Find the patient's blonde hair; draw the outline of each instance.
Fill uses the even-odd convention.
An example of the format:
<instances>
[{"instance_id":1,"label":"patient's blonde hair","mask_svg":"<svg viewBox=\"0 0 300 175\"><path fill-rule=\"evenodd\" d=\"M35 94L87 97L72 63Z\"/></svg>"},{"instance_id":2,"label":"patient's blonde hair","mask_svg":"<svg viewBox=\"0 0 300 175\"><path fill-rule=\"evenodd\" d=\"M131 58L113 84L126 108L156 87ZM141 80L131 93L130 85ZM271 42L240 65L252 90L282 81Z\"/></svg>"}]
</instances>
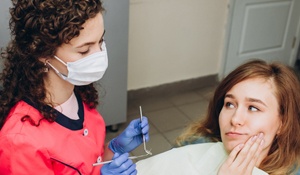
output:
<instances>
[{"instance_id":1,"label":"patient's blonde hair","mask_svg":"<svg viewBox=\"0 0 300 175\"><path fill-rule=\"evenodd\" d=\"M240 66L233 71L222 81L220 83L215 91L214 96L210 101L206 117L204 120L200 120L191 124L187 130L180 136L176 140L177 145L180 146L191 143L202 137L207 138L214 142L217 141L221 141L219 122L218 118L221 110L224 104L224 96L232 87L238 83L247 79L256 78L272 79L275 85L276 92L276 97L278 101L279 107L278 111L281 117L282 123L281 132L276 137L271 146L269 153L262 162L259 167L266 172L273 175L291 174L293 170L295 170L298 165L300 154L300 85L297 77L291 68L280 63L271 63L269 64L264 61L258 60L253 60Z\"/></svg>"}]
</instances>

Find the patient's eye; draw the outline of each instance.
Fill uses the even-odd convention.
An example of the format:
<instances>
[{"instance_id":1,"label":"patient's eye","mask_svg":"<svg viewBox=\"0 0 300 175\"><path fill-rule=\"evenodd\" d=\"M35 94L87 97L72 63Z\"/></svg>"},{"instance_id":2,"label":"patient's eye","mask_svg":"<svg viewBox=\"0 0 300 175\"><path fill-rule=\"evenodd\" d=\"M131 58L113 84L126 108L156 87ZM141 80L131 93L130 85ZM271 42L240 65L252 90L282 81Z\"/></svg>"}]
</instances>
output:
<instances>
[{"instance_id":1,"label":"patient's eye","mask_svg":"<svg viewBox=\"0 0 300 175\"><path fill-rule=\"evenodd\" d=\"M228 102L226 102L225 105L227 108L234 108L234 105L232 103Z\"/></svg>"},{"instance_id":2,"label":"patient's eye","mask_svg":"<svg viewBox=\"0 0 300 175\"><path fill-rule=\"evenodd\" d=\"M253 112L259 111L259 109L253 106L249 106L249 108L248 109Z\"/></svg>"}]
</instances>

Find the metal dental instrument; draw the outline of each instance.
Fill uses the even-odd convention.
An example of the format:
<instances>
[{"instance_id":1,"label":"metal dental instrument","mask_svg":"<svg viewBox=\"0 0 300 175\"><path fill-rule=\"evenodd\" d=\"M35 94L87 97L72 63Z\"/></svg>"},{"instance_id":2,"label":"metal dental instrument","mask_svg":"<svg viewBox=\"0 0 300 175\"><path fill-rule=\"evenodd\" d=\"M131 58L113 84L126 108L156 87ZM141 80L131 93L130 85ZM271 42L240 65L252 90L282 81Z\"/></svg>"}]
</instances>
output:
<instances>
[{"instance_id":1,"label":"metal dental instrument","mask_svg":"<svg viewBox=\"0 0 300 175\"><path fill-rule=\"evenodd\" d=\"M152 154L151 150L147 150L146 146L146 142L145 137L142 133L143 141L144 150L148 155L152 155ZM140 117L142 123L142 110L141 106L139 106L140 112Z\"/></svg>"},{"instance_id":2,"label":"metal dental instrument","mask_svg":"<svg viewBox=\"0 0 300 175\"><path fill-rule=\"evenodd\" d=\"M97 163L94 163L93 166L96 166L110 163L114 160L110 160L108 161L101 162ZM143 155L137 156L133 156L127 158L134 160L132 159L135 159L143 157L147 156L150 154L145 154Z\"/></svg>"},{"instance_id":3,"label":"metal dental instrument","mask_svg":"<svg viewBox=\"0 0 300 175\"><path fill-rule=\"evenodd\" d=\"M131 159L135 159L143 157L150 155L152 155L152 154L151 150L147 150L146 146L146 142L145 137L142 133L143 140L144 152L145 150L146 154L137 156L131 156L127 158ZM93 166L96 166L110 163L114 160L110 160L108 161L101 162L97 163L94 163ZM140 112L140 119L142 123L142 110L141 106L139 106Z\"/></svg>"}]
</instances>

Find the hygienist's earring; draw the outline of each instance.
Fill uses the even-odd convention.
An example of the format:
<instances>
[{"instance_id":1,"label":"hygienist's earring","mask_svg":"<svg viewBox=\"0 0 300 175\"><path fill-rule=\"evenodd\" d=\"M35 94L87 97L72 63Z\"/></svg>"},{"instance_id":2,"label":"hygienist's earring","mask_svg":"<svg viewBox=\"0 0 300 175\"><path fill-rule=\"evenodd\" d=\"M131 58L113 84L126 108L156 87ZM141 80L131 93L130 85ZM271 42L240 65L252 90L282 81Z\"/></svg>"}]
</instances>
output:
<instances>
[{"instance_id":1,"label":"hygienist's earring","mask_svg":"<svg viewBox=\"0 0 300 175\"><path fill-rule=\"evenodd\" d=\"M45 60L44 65L43 72L45 72L45 73L49 71L49 67L47 65L47 60Z\"/></svg>"}]
</instances>

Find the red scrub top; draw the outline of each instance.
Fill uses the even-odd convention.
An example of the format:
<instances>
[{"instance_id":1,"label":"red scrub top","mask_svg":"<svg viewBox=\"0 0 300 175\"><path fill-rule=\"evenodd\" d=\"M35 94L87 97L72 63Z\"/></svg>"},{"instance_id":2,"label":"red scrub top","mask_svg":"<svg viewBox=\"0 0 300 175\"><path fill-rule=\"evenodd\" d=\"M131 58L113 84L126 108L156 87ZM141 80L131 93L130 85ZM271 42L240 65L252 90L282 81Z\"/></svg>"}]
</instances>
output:
<instances>
[{"instance_id":1,"label":"red scrub top","mask_svg":"<svg viewBox=\"0 0 300 175\"><path fill-rule=\"evenodd\" d=\"M79 107L78 113L79 119L75 120L70 119L57 111L58 116L55 122L51 123L46 120L41 120L40 125L37 127L32 125L27 121L22 122L21 119L23 116L28 115L37 123L42 117L41 113L35 108L33 103L28 100L20 101L12 108L8 117L3 127L0 132L0 175L6 175L10 174L19 175L55 175L95 175L99 175L101 166L92 167L92 164L101 161L104 152L105 132L105 124L101 115L94 109L90 109L86 104L82 103L79 97L77 96Z\"/></svg>"}]
</instances>

